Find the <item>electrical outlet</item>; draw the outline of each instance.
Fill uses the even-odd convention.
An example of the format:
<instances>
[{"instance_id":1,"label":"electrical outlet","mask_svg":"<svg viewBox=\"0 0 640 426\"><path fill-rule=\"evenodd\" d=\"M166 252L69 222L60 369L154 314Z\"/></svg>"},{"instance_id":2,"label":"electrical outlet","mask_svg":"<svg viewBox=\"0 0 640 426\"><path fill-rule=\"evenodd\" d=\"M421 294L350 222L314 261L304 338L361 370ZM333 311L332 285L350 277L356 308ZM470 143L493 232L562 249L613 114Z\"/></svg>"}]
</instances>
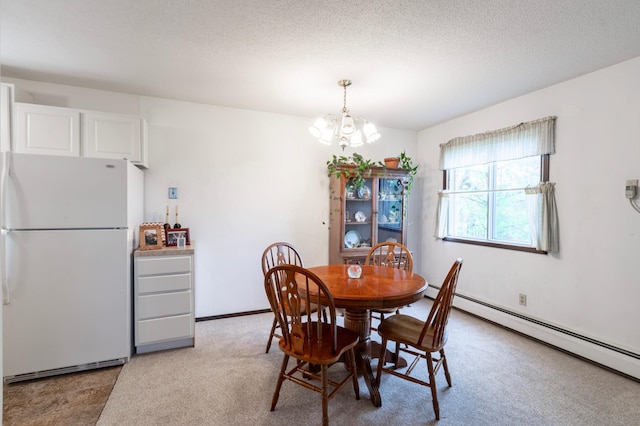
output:
<instances>
[{"instance_id":1,"label":"electrical outlet","mask_svg":"<svg viewBox=\"0 0 640 426\"><path fill-rule=\"evenodd\" d=\"M520 293L519 296L519 305L526 306L527 302L527 298L526 294Z\"/></svg>"}]
</instances>

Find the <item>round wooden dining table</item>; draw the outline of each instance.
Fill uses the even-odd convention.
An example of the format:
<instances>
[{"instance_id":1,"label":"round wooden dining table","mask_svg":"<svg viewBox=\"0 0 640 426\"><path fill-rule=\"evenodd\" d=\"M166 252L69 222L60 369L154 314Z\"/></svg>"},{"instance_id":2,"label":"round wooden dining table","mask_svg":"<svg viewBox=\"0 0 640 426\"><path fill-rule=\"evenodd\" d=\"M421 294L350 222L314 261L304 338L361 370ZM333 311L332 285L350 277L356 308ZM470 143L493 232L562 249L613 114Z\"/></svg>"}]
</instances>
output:
<instances>
[{"instance_id":1,"label":"round wooden dining table","mask_svg":"<svg viewBox=\"0 0 640 426\"><path fill-rule=\"evenodd\" d=\"M325 283L333 297L336 307L345 309L344 326L358 333L360 337L360 342L357 349L357 361L371 396L371 400L376 407L381 406L381 396L371 368L370 309L376 309L401 307L417 301L422 298L428 286L426 280L418 274L394 268L366 265L362 265L362 273L360 278L350 278L347 271L350 265L342 264L329 265L306 268L315 274Z\"/></svg>"}]
</instances>

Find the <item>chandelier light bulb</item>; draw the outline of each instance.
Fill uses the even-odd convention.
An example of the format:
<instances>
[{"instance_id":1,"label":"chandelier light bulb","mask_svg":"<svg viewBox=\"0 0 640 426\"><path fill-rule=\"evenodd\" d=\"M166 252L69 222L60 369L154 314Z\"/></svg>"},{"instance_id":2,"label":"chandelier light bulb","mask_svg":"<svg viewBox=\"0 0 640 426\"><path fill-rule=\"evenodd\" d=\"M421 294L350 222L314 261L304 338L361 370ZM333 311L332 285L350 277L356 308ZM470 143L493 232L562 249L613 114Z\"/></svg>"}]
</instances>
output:
<instances>
[{"instance_id":1,"label":"chandelier light bulb","mask_svg":"<svg viewBox=\"0 0 640 426\"><path fill-rule=\"evenodd\" d=\"M342 121L340 131L342 135L348 137L352 135L354 133L355 129L355 123L353 119L348 113L344 113L342 119Z\"/></svg>"},{"instance_id":2,"label":"chandelier light bulb","mask_svg":"<svg viewBox=\"0 0 640 426\"><path fill-rule=\"evenodd\" d=\"M318 139L318 141L326 145L331 145L331 142L334 138L334 134L333 129L329 126L328 126L323 129L321 136Z\"/></svg>"},{"instance_id":3,"label":"chandelier light bulb","mask_svg":"<svg viewBox=\"0 0 640 426\"><path fill-rule=\"evenodd\" d=\"M350 146L353 147L358 147L363 145L364 143L362 137L362 133L359 129L351 136L350 141Z\"/></svg>"},{"instance_id":4,"label":"chandelier light bulb","mask_svg":"<svg viewBox=\"0 0 640 426\"><path fill-rule=\"evenodd\" d=\"M377 141L381 136L378 132L375 126L371 123L368 122L364 124L363 128L363 132L367 141L367 143L371 143Z\"/></svg>"},{"instance_id":5,"label":"chandelier light bulb","mask_svg":"<svg viewBox=\"0 0 640 426\"><path fill-rule=\"evenodd\" d=\"M313 137L317 139L321 137L323 132L326 128L327 127L327 123L325 119L323 118L318 118L313 125L309 127L309 131Z\"/></svg>"}]
</instances>

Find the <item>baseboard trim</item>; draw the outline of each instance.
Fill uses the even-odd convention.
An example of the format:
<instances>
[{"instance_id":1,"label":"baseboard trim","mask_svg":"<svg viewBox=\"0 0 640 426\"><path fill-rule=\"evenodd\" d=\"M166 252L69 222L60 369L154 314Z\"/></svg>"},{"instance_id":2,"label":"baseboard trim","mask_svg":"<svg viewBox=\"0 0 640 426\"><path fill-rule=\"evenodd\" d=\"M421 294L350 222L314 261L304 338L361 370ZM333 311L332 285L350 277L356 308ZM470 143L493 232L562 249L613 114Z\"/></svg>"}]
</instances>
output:
<instances>
[{"instance_id":1,"label":"baseboard trim","mask_svg":"<svg viewBox=\"0 0 640 426\"><path fill-rule=\"evenodd\" d=\"M226 314L210 316L196 318L195 320L196 322L213 320L238 317L249 315L268 313L271 312L271 309L262 309L260 310L247 311L243 312Z\"/></svg>"},{"instance_id":2,"label":"baseboard trim","mask_svg":"<svg viewBox=\"0 0 640 426\"><path fill-rule=\"evenodd\" d=\"M542 342L563 351L600 365L637 381L640 381L640 354L625 349L531 317L474 298L457 292L453 303L455 308ZM436 296L438 288L431 285L425 297L432 298Z\"/></svg>"}]
</instances>

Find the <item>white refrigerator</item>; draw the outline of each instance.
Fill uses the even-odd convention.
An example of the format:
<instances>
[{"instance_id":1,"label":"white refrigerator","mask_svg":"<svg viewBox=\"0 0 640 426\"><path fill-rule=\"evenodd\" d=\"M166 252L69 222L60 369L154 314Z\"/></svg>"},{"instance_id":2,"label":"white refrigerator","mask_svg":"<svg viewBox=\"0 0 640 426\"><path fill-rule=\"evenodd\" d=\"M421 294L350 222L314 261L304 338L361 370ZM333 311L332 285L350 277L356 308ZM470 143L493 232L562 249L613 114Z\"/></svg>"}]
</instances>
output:
<instances>
[{"instance_id":1,"label":"white refrigerator","mask_svg":"<svg viewBox=\"0 0 640 426\"><path fill-rule=\"evenodd\" d=\"M3 153L0 187L1 260L3 307L3 374L5 383L127 363L131 355L131 282L132 278L131 255L137 244L136 230L143 217L143 172L125 160L116 160L9 153Z\"/></svg>"}]
</instances>

